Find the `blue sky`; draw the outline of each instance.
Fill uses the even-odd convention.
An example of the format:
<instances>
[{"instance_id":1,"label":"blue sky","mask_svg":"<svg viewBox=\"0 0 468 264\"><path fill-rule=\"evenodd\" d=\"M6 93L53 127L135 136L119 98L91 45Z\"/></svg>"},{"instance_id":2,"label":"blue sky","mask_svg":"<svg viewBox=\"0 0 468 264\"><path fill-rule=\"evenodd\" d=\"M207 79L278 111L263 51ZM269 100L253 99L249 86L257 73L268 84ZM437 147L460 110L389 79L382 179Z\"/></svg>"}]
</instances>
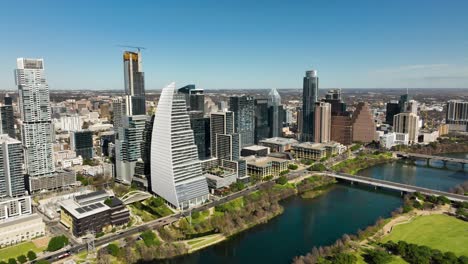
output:
<instances>
[{"instance_id":1,"label":"blue sky","mask_svg":"<svg viewBox=\"0 0 468 264\"><path fill-rule=\"evenodd\" d=\"M434 1L430 0L400 1L335 1L331 0L315 1L274 1L222 1L86 1L35 1L0 1L0 89L15 89L13 74L17 57L41 57L45 59L46 73L51 89L123 89L123 67L121 59L122 48L116 45L131 45L144 46L143 59L147 89L159 89L173 80L181 86L191 82L204 89L226 88L298 88L302 86L302 78L306 69L318 69L321 88L359 88L468 87L468 1Z\"/></svg>"}]
</instances>

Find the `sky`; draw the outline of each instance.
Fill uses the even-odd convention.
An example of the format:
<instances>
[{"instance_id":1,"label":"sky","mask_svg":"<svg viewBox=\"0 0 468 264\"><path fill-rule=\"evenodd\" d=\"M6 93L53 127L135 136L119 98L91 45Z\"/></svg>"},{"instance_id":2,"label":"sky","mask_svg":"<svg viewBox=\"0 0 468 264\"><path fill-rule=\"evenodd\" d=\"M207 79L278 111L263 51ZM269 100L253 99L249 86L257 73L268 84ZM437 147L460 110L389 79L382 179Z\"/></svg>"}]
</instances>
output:
<instances>
[{"instance_id":1,"label":"sky","mask_svg":"<svg viewBox=\"0 0 468 264\"><path fill-rule=\"evenodd\" d=\"M123 89L122 45L141 46L146 48L143 52L143 64L147 89L160 89L174 80L178 86L195 83L198 88L215 89L300 88L306 70L317 69L320 80L320 88L468 88L468 1L460 0L437 1L429 0L356 1L314 0L277 0L157 1L91 1L87 0L73 1L24 0L20 1L0 1L0 90L16 90L13 74L17 57L44 58L48 83L51 89L85 90Z\"/></svg>"}]
</instances>

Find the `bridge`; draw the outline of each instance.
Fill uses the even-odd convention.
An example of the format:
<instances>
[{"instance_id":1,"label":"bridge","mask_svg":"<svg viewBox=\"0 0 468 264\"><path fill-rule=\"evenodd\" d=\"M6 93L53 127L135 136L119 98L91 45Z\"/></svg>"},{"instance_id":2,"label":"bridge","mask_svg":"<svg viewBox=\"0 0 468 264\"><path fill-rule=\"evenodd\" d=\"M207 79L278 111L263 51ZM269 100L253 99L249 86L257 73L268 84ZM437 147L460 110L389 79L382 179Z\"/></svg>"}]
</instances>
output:
<instances>
[{"instance_id":1,"label":"bridge","mask_svg":"<svg viewBox=\"0 0 468 264\"><path fill-rule=\"evenodd\" d=\"M419 159L426 159L429 163L429 160L438 160L444 162L444 166L445 166L447 162L460 163L463 168L465 164L468 164L468 159L452 158L450 157L436 156L421 154L414 153L400 152L394 152L394 154L398 157L408 158Z\"/></svg>"},{"instance_id":2,"label":"bridge","mask_svg":"<svg viewBox=\"0 0 468 264\"><path fill-rule=\"evenodd\" d=\"M361 183L377 187L389 189L407 193L419 192L425 195L446 196L450 201L461 202L468 202L468 196L460 195L431 189L410 185L388 181L366 177L360 176L341 173L334 173L328 172L323 174L334 178L348 181L352 183Z\"/></svg>"},{"instance_id":3,"label":"bridge","mask_svg":"<svg viewBox=\"0 0 468 264\"><path fill-rule=\"evenodd\" d=\"M153 196L149 193L136 190L138 191L131 191L126 194L121 198L122 202L126 205L136 202L145 200Z\"/></svg>"}]
</instances>

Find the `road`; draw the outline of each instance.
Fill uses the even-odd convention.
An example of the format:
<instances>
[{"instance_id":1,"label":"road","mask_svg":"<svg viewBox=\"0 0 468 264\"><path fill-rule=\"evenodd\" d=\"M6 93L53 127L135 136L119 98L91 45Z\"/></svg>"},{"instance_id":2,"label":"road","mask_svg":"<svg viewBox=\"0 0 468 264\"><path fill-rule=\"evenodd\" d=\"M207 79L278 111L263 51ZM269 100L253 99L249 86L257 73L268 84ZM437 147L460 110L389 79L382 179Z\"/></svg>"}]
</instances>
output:
<instances>
[{"instance_id":1,"label":"road","mask_svg":"<svg viewBox=\"0 0 468 264\"><path fill-rule=\"evenodd\" d=\"M183 212L164 217L145 223L141 225L129 228L125 230L119 231L113 234L110 234L95 240L95 247L101 246L114 241L133 235L137 234L149 229L153 229L176 222L181 218L185 217L189 212L189 210ZM235 193L234 193L211 202L191 209L192 212L197 212L205 210L230 201L246 195L250 193L264 188L274 183L269 181L267 182L262 182ZM55 261L62 255L68 253L71 255L76 254L87 249L86 243L82 243L50 253L38 258L36 261L40 260Z\"/></svg>"}]
</instances>

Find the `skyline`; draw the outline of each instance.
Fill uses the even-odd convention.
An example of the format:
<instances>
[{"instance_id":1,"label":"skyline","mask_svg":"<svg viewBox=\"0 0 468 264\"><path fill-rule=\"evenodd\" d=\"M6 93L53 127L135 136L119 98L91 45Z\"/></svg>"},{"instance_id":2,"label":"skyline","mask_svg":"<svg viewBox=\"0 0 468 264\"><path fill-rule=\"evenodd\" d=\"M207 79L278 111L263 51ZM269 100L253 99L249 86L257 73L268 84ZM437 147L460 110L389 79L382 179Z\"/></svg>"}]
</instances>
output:
<instances>
[{"instance_id":1,"label":"skyline","mask_svg":"<svg viewBox=\"0 0 468 264\"><path fill-rule=\"evenodd\" d=\"M0 10L0 31L6 38L0 44L0 90L16 90L12 73L17 57L44 58L48 82L52 90L124 90L122 55L123 49L117 45L131 45L147 47L142 53L147 90L159 90L172 81L182 85L193 83L203 89L239 89L300 88L305 70L317 69L323 88L468 88L468 37L464 32L468 19L463 13L468 4L460 1L441 4L435 1L425 1L423 5L401 1L389 3L375 3L371 1L323 3L295 1L293 5L279 1L257 2L227 2L205 1L200 4L182 1L167 3L142 3L126 6L120 1L66 3L50 1L41 2L27 1L27 4L10 3Z\"/></svg>"}]
</instances>

